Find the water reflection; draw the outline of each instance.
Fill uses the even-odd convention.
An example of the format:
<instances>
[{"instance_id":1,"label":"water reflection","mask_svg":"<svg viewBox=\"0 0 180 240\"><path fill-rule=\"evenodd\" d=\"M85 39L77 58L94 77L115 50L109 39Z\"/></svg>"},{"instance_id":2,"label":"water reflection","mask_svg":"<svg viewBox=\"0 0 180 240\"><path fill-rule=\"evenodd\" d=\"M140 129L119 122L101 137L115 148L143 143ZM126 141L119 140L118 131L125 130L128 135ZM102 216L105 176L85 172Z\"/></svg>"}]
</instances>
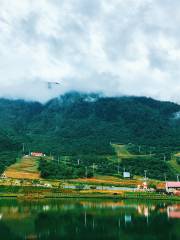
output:
<instances>
[{"instance_id":1,"label":"water reflection","mask_svg":"<svg viewBox=\"0 0 180 240\"><path fill-rule=\"evenodd\" d=\"M168 206L167 209L167 213L169 218L175 218L180 219L180 204L175 204L171 206Z\"/></svg>"},{"instance_id":2,"label":"water reflection","mask_svg":"<svg viewBox=\"0 0 180 240\"><path fill-rule=\"evenodd\" d=\"M10 199L8 200L0 200L0 229L1 239L44 239L42 240L51 239L87 239L126 239L124 240L148 239L159 240L180 239L180 204L172 204L159 202L125 201L99 201L77 200L60 200L56 201L50 200L35 202L23 202Z\"/></svg>"}]
</instances>

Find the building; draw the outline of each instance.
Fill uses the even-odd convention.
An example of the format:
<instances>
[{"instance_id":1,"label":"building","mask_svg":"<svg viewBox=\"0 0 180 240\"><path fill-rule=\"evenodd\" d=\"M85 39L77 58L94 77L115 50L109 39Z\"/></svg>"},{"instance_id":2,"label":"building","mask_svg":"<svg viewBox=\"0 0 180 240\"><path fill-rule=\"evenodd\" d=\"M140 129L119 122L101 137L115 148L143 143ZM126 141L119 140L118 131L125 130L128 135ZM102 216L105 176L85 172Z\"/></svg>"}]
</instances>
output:
<instances>
[{"instance_id":1,"label":"building","mask_svg":"<svg viewBox=\"0 0 180 240\"><path fill-rule=\"evenodd\" d=\"M31 156L36 157L42 157L46 155L41 152L31 152Z\"/></svg>"},{"instance_id":2,"label":"building","mask_svg":"<svg viewBox=\"0 0 180 240\"><path fill-rule=\"evenodd\" d=\"M166 193L166 183L165 182L161 182L157 184L156 187L156 192L161 193Z\"/></svg>"},{"instance_id":3,"label":"building","mask_svg":"<svg viewBox=\"0 0 180 240\"><path fill-rule=\"evenodd\" d=\"M180 182L166 182L166 192L169 193L177 194L177 196L180 192Z\"/></svg>"},{"instance_id":4,"label":"building","mask_svg":"<svg viewBox=\"0 0 180 240\"><path fill-rule=\"evenodd\" d=\"M1 176L2 179L6 179L7 177L5 173L4 172Z\"/></svg>"},{"instance_id":5,"label":"building","mask_svg":"<svg viewBox=\"0 0 180 240\"><path fill-rule=\"evenodd\" d=\"M126 178L130 178L130 172L123 172L123 177Z\"/></svg>"},{"instance_id":6,"label":"building","mask_svg":"<svg viewBox=\"0 0 180 240\"><path fill-rule=\"evenodd\" d=\"M148 190L148 187L147 182L143 182L143 183L138 185L137 188L139 190Z\"/></svg>"}]
</instances>

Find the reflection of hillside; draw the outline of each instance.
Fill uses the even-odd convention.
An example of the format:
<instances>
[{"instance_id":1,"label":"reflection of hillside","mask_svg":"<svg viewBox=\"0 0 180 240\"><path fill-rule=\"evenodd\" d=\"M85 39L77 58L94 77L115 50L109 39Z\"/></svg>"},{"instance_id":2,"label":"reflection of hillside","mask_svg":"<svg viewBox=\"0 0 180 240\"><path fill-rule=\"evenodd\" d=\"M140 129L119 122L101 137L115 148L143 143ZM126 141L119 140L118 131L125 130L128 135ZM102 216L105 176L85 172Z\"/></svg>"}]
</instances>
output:
<instances>
[{"instance_id":1,"label":"reflection of hillside","mask_svg":"<svg viewBox=\"0 0 180 240\"><path fill-rule=\"evenodd\" d=\"M121 210L121 212L129 212L129 210L136 212L137 215L140 215L146 217L150 215L153 211L156 211L156 206L154 205L139 204L141 203L137 204L126 204L124 201L116 202L111 201L107 202L98 202L100 203L95 202L81 201L80 203L86 208L92 208L90 209L97 208L101 209L105 208L109 208L112 209Z\"/></svg>"},{"instance_id":2,"label":"reflection of hillside","mask_svg":"<svg viewBox=\"0 0 180 240\"><path fill-rule=\"evenodd\" d=\"M43 201L35 202L32 204L28 202L14 202L13 205L4 203L0 207L0 214L1 218L0 223L2 223L12 232L23 239L52 239L96 239L94 236L100 236L102 237L97 239L119 239L119 235L122 239L142 239L141 237L149 236L151 237L146 239L166 239L168 225L170 229L178 227L176 223L167 218L167 210L170 212L179 211L180 205L176 204L172 205L161 203L152 202L147 204L146 202L120 201L98 201L78 200L48 201ZM166 227L165 233L161 233L159 229ZM136 238L131 237L136 234ZM163 234L163 238L159 237ZM156 238L156 233L159 238ZM7 238L2 238L6 240Z\"/></svg>"},{"instance_id":3,"label":"reflection of hillside","mask_svg":"<svg viewBox=\"0 0 180 240\"><path fill-rule=\"evenodd\" d=\"M0 235L1 233L0 237L1 235L0 239L5 240L20 240L20 238L18 238L18 234L17 234L11 230L11 228L5 223L1 221L0 222Z\"/></svg>"},{"instance_id":4,"label":"reflection of hillside","mask_svg":"<svg viewBox=\"0 0 180 240\"><path fill-rule=\"evenodd\" d=\"M1 219L5 220L10 219L14 219L18 220L18 219L20 220L26 218L28 218L31 214L30 208L26 207L22 209L21 209L18 207L1 207L0 209L1 217L2 215Z\"/></svg>"},{"instance_id":5,"label":"reflection of hillside","mask_svg":"<svg viewBox=\"0 0 180 240\"><path fill-rule=\"evenodd\" d=\"M146 217L149 216L155 212L163 213L167 212L167 205L156 206L155 204L149 204L138 202L139 203L134 203L123 201L94 201L83 200L79 201L54 201L52 205L50 201L41 202L32 204L28 204L9 206L0 206L0 213L1 219L22 219L30 217L32 215L36 215L42 212L58 212L56 211L65 212L70 212L77 211L82 212L85 210L90 213L94 215L101 215L102 211L108 215L112 215L131 212L137 216L142 216ZM172 209L175 209L171 205L169 208L169 213L171 216ZM177 212L177 205L176 206L176 210Z\"/></svg>"},{"instance_id":6,"label":"reflection of hillside","mask_svg":"<svg viewBox=\"0 0 180 240\"><path fill-rule=\"evenodd\" d=\"M127 206L128 205L125 205L124 201L115 202L111 201L101 202L95 202L85 201L81 201L80 204L85 207L94 208L115 208Z\"/></svg>"}]
</instances>

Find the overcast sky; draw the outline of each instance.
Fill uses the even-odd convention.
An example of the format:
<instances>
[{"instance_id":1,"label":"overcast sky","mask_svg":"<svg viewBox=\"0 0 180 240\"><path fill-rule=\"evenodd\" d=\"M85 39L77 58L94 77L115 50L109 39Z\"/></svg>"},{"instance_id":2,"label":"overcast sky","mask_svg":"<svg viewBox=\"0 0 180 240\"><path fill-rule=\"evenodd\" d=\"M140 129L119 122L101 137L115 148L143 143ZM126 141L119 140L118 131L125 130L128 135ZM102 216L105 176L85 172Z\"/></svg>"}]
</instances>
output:
<instances>
[{"instance_id":1,"label":"overcast sky","mask_svg":"<svg viewBox=\"0 0 180 240\"><path fill-rule=\"evenodd\" d=\"M131 95L148 96L158 99L180 102L180 0L174 0L0 0L0 97L9 97L45 101L59 94L72 90L92 92L101 92L109 96ZM62 83L48 90L47 81L57 81Z\"/></svg>"}]
</instances>

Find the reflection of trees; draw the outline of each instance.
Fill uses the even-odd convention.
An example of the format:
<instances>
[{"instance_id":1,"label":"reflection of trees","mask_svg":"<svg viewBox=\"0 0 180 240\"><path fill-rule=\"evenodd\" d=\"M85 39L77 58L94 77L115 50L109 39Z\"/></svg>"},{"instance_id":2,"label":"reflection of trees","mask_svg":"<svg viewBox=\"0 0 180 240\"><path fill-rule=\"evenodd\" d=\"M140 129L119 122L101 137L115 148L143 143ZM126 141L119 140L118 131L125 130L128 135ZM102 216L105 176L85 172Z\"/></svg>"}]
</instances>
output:
<instances>
[{"instance_id":1,"label":"reflection of trees","mask_svg":"<svg viewBox=\"0 0 180 240\"><path fill-rule=\"evenodd\" d=\"M74 211L68 214L64 213L57 213L39 214L35 222L35 226L37 233L37 235L41 236L41 239L106 239L112 237L117 237L118 224L119 218L118 216L114 219L107 217L109 216L103 217L104 216L99 217L95 217L88 213L84 211L82 212ZM117 231L114 231L116 227Z\"/></svg>"},{"instance_id":2,"label":"reflection of trees","mask_svg":"<svg viewBox=\"0 0 180 240\"><path fill-rule=\"evenodd\" d=\"M43 213L39 213L34 221L35 231L36 232L34 236L38 236L37 239L49 240L64 239L81 239L85 240L92 239L118 239L137 240L142 239L165 240L171 239L176 240L178 235L173 234L173 229L177 226L176 222L168 221L166 214L154 215L150 218L148 225L145 217L138 217L134 214L129 215L130 211L127 216L125 212L118 212L113 216L104 215L104 210L100 216L100 214L96 215L92 214L90 211L79 208L75 210L69 211L54 211ZM8 240L11 239L19 240L20 238L14 236L6 225L0 222L0 231L2 239ZM132 217L131 221L125 221L125 217L130 216Z\"/></svg>"},{"instance_id":3,"label":"reflection of trees","mask_svg":"<svg viewBox=\"0 0 180 240\"><path fill-rule=\"evenodd\" d=\"M99 202L98 203L81 200L82 201L61 201L55 202L51 201L35 203L29 203L13 204L13 208L10 203L8 209L4 209L4 207L0 207L3 211L4 215L11 213L16 213L18 208L18 213L22 214L27 213L27 218L23 219L19 219L20 229L25 233L27 233L25 226L25 219L29 225L34 226L28 231L30 237L36 236L38 240L75 239L82 240L97 239L114 239L137 240L142 239L151 240L149 239L158 240L169 240L171 239L176 240L178 235L174 229L177 229L178 223L172 220L168 220L166 212L167 204L162 203L156 204L148 204L141 202L136 203L134 202L116 202L106 201L105 203ZM11 226L11 232L13 232L11 223L10 225L11 215L10 218L2 218L0 225L0 233L2 237L0 239L6 240L11 239L20 240L10 233L8 227L2 222L6 219L8 226Z\"/></svg>"},{"instance_id":4,"label":"reflection of trees","mask_svg":"<svg viewBox=\"0 0 180 240\"><path fill-rule=\"evenodd\" d=\"M131 221L124 220L127 218L126 212L117 212L113 216L109 216L106 214L101 214L96 215L87 209L78 208L75 210L60 212L56 212L40 213L37 217L35 221L35 226L36 234L41 237L39 238L44 240L55 239L81 239L85 240L92 239L119 239L123 237L128 240L132 239L134 240L145 239L162 240L167 239L165 240L171 239L175 240L178 238L174 235L173 237L173 229L177 222L168 221L167 214L159 214L161 215L154 214L150 217L149 221L144 217L138 217L135 213L131 213Z\"/></svg>"},{"instance_id":5,"label":"reflection of trees","mask_svg":"<svg viewBox=\"0 0 180 240\"><path fill-rule=\"evenodd\" d=\"M148 225L145 218L141 218L135 219L134 220L133 224L129 225L128 227L124 226L122 227L127 236L133 236L133 240L145 239L162 240L174 239L173 240L179 239L175 236L173 236L173 231L174 223L169 221L168 222L167 215L165 214L163 215L156 215L152 217L151 218L148 223Z\"/></svg>"},{"instance_id":6,"label":"reflection of trees","mask_svg":"<svg viewBox=\"0 0 180 240\"><path fill-rule=\"evenodd\" d=\"M5 240L21 240L21 238L16 236L15 236L13 232L12 233L10 229L5 223L1 222L0 223L0 239Z\"/></svg>"}]
</instances>

